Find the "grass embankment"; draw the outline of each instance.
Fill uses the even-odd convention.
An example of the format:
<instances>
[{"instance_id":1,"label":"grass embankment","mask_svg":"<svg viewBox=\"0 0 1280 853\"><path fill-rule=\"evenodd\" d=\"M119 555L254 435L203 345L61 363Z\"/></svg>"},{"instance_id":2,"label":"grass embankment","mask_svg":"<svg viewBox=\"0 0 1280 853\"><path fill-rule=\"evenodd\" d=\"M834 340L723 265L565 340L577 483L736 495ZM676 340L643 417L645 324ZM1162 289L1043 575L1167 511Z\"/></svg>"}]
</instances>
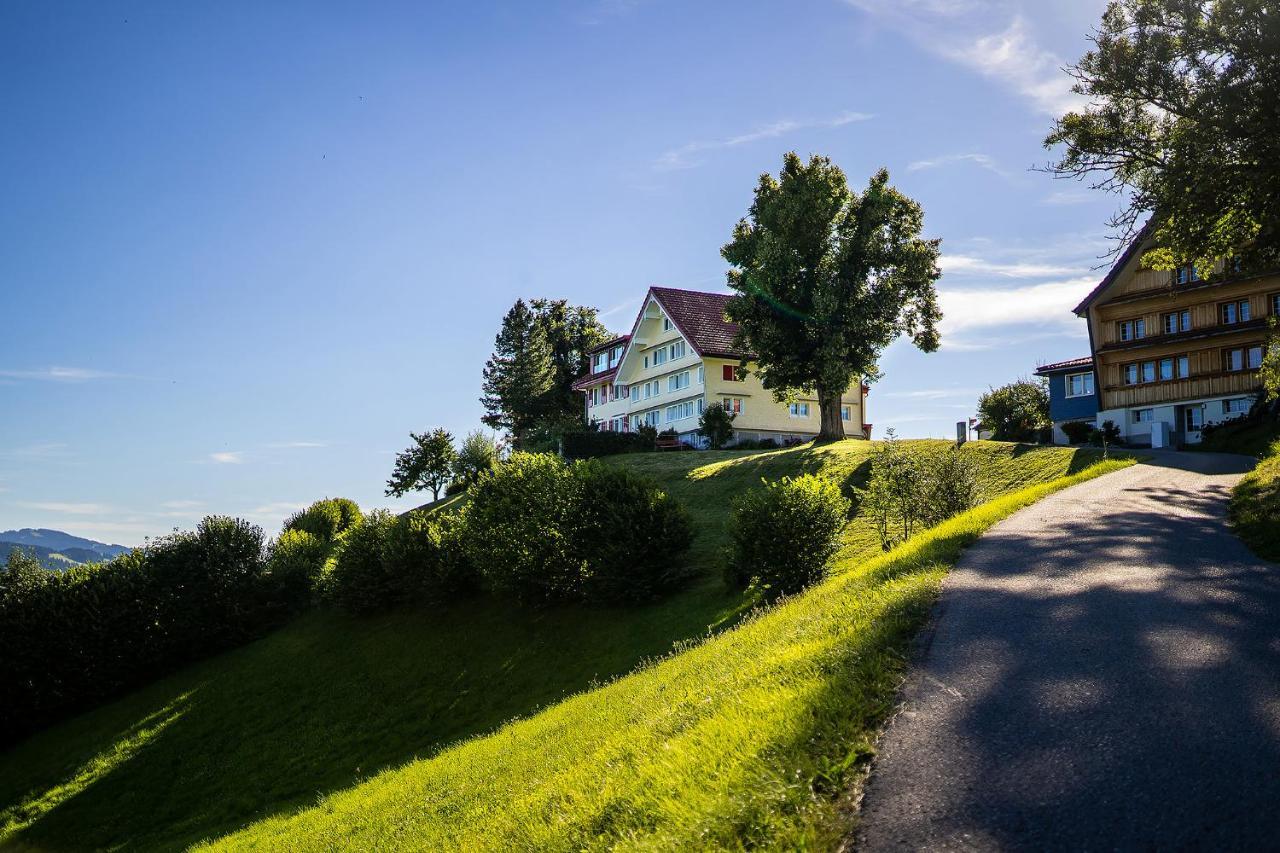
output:
<instances>
[{"instance_id":1,"label":"grass embankment","mask_svg":"<svg viewBox=\"0 0 1280 853\"><path fill-rule=\"evenodd\" d=\"M1218 428L1197 445L1193 445L1192 449L1204 452L1215 452L1234 453L1259 457L1265 457L1276 441L1280 439L1280 423L1273 419L1237 424L1229 424Z\"/></svg>"},{"instance_id":2,"label":"grass embankment","mask_svg":"<svg viewBox=\"0 0 1280 853\"><path fill-rule=\"evenodd\" d=\"M260 821L227 843L290 848L313 846L579 846L624 843L694 846L820 836L833 814L832 798L811 793L814 777L835 791L848 765L867 753L874 727L891 701L905 647L923 616L953 555L991 522L1059 485L1038 487L989 505L884 558L866 524L851 522L835 578L810 593L714 639L603 687L594 687L681 643L734 624L747 602L719 583L729 499L760 480L817 469L856 483L865 476L871 445L849 442L831 447L755 453L684 453L620 458L652 474L689 507L699 530L692 557L702 580L667 601L639 608L529 610L485 599L361 620L319 611L252 645L191 668L115 703L41 733L0 757L0 846L41 849L174 849ZM1090 452L975 443L989 495L1003 494L1077 471L1094 458Z\"/></svg>"},{"instance_id":3,"label":"grass embankment","mask_svg":"<svg viewBox=\"0 0 1280 853\"><path fill-rule=\"evenodd\" d=\"M1270 447L1270 451L1256 468L1239 482L1233 491L1230 507L1230 519L1237 533L1254 552L1265 559L1280 562L1280 440L1276 440Z\"/></svg>"}]
</instances>

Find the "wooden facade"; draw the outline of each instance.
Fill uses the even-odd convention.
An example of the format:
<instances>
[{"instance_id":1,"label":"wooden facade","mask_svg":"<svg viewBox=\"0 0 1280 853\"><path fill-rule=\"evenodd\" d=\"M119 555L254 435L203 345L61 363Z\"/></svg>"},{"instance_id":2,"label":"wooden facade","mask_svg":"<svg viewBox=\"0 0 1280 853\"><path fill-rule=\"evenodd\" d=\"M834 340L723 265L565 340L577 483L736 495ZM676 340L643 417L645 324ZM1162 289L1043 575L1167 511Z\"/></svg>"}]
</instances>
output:
<instances>
[{"instance_id":1,"label":"wooden facade","mask_svg":"<svg viewBox=\"0 0 1280 853\"><path fill-rule=\"evenodd\" d=\"M1261 387L1257 368L1268 337L1270 319L1280 314L1280 274L1232 275L1219 270L1202 281L1187 269L1171 273L1143 268L1141 261L1146 246L1127 252L1100 287L1076 310L1088 320L1096 368L1100 411L1166 405L1201 399L1251 395Z\"/></svg>"}]
</instances>

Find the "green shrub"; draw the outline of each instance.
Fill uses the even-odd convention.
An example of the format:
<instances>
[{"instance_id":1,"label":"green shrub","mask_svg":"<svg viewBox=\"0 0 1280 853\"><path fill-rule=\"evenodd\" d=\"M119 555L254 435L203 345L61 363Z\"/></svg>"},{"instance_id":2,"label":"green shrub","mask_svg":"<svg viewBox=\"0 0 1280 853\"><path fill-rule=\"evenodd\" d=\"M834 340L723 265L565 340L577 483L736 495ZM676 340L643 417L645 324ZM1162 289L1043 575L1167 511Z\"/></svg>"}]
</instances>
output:
<instances>
[{"instance_id":1,"label":"green shrub","mask_svg":"<svg viewBox=\"0 0 1280 853\"><path fill-rule=\"evenodd\" d=\"M1062 424L1061 429L1068 441L1072 445L1078 445L1086 443L1095 429L1094 425L1085 421L1070 421Z\"/></svg>"},{"instance_id":2,"label":"green shrub","mask_svg":"<svg viewBox=\"0 0 1280 853\"><path fill-rule=\"evenodd\" d=\"M501 465L481 475L469 491L467 554L489 589L528 601L568 600L580 597L585 570L572 538L573 516L579 505L577 493L580 483L566 464L555 455L517 452Z\"/></svg>"},{"instance_id":3,"label":"green shrub","mask_svg":"<svg viewBox=\"0 0 1280 853\"><path fill-rule=\"evenodd\" d=\"M1102 423L1100 428L1094 429L1090 434L1090 443L1097 446L1105 448L1121 443L1121 437L1122 433L1120 427L1111 420L1107 420Z\"/></svg>"},{"instance_id":4,"label":"green shrub","mask_svg":"<svg viewBox=\"0 0 1280 853\"><path fill-rule=\"evenodd\" d=\"M773 596L797 592L825 577L831 559L839 549L839 537L847 519L850 503L841 493L839 486L828 479L813 475L804 475L795 479L785 478L741 495L734 503L731 521L732 553L729 578L738 585L755 584Z\"/></svg>"},{"instance_id":5,"label":"green shrub","mask_svg":"<svg viewBox=\"0 0 1280 853\"><path fill-rule=\"evenodd\" d=\"M729 412L721 403L713 403L705 408L699 420L699 434L708 439L710 449L720 449L727 445L732 439L734 434L733 423L736 417L735 413Z\"/></svg>"},{"instance_id":6,"label":"green shrub","mask_svg":"<svg viewBox=\"0 0 1280 853\"><path fill-rule=\"evenodd\" d=\"M325 543L331 543L342 533L360 524L363 519L363 515L357 503L349 499L341 498L326 498L315 502L306 509L289 517L284 524L284 530L303 530Z\"/></svg>"},{"instance_id":7,"label":"green shrub","mask_svg":"<svg viewBox=\"0 0 1280 853\"><path fill-rule=\"evenodd\" d=\"M351 613L364 614L386 609L406 599L410 595L405 577L396 571L392 561L388 557L388 547L398 519L386 510L375 510L367 515L361 524L346 531L337 550L333 565L326 578L326 594L339 606Z\"/></svg>"},{"instance_id":8,"label":"green shrub","mask_svg":"<svg viewBox=\"0 0 1280 853\"><path fill-rule=\"evenodd\" d=\"M638 433L611 432L594 430L565 432L562 437L562 451L565 459L586 459L618 454L654 450L654 439Z\"/></svg>"},{"instance_id":9,"label":"green shrub","mask_svg":"<svg viewBox=\"0 0 1280 853\"><path fill-rule=\"evenodd\" d=\"M238 519L210 516L192 532L174 533L108 562L74 567L62 572L35 571L18 551L0 575L0 683L5 686L5 701L0 703L0 742L8 742L25 733L200 658L258 636L276 617L269 584L265 584L262 529Z\"/></svg>"},{"instance_id":10,"label":"green shrub","mask_svg":"<svg viewBox=\"0 0 1280 853\"><path fill-rule=\"evenodd\" d=\"M928 526L937 525L978 505L980 497L977 459L953 447L922 454L922 486L919 515L921 522Z\"/></svg>"},{"instance_id":11,"label":"green shrub","mask_svg":"<svg viewBox=\"0 0 1280 853\"><path fill-rule=\"evenodd\" d=\"M385 553L389 571L398 578L404 599L423 598L438 600L470 591L477 585L466 554L466 511L450 512L431 512L415 510L397 519L390 531Z\"/></svg>"},{"instance_id":12,"label":"green shrub","mask_svg":"<svg viewBox=\"0 0 1280 853\"><path fill-rule=\"evenodd\" d=\"M577 492L579 507L573 514L573 530L571 537L586 568L583 598L596 603L621 603L653 600L689 579L689 568L683 558L693 541L693 530L687 511L649 479L629 469L582 461L572 468L579 485Z\"/></svg>"},{"instance_id":13,"label":"green shrub","mask_svg":"<svg viewBox=\"0 0 1280 853\"><path fill-rule=\"evenodd\" d=\"M898 439L893 430L889 429L883 442L872 458L870 474L866 488L857 492L858 513L872 522L884 550L889 550L896 544L909 538L923 515L922 499L925 494L925 468L921 455Z\"/></svg>"},{"instance_id":14,"label":"green shrub","mask_svg":"<svg viewBox=\"0 0 1280 853\"><path fill-rule=\"evenodd\" d=\"M332 546L303 529L288 529L269 547L266 576L272 598L286 609L298 609L309 603L318 587L327 560Z\"/></svg>"}]
</instances>

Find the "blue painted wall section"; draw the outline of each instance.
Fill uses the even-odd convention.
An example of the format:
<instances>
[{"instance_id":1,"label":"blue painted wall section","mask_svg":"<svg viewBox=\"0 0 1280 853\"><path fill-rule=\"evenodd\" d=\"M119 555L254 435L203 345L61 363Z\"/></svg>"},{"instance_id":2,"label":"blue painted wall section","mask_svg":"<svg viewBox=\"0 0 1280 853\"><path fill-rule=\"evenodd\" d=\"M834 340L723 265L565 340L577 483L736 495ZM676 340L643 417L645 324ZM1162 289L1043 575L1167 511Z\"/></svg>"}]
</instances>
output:
<instances>
[{"instance_id":1,"label":"blue painted wall section","mask_svg":"<svg viewBox=\"0 0 1280 853\"><path fill-rule=\"evenodd\" d=\"M1093 420L1098 412L1096 389L1095 394L1082 397L1066 397L1066 377L1071 373L1083 372L1078 370L1049 374L1050 410L1051 419L1055 422L1074 420Z\"/></svg>"}]
</instances>

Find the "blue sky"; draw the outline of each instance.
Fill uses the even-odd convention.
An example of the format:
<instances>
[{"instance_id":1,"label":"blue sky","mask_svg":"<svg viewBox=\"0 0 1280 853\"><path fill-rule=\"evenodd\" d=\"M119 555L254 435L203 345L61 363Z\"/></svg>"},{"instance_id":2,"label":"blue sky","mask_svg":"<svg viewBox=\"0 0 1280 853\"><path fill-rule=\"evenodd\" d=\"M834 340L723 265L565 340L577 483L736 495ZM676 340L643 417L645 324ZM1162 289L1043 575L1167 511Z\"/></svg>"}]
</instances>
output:
<instances>
[{"instance_id":1,"label":"blue sky","mask_svg":"<svg viewBox=\"0 0 1280 853\"><path fill-rule=\"evenodd\" d=\"M648 285L723 290L721 246L747 208L758 173L777 170L785 150L830 155L859 186L880 166L925 207L927 233L944 239L944 349L929 356L895 344L869 402L872 421L910 436L949 435L983 388L1029 374L1040 363L1088 353L1083 324L1067 312L1097 279L1114 200L1028 170L1048 159L1040 144L1053 114L1072 102L1061 66L1081 54L1103 0L791 0L771 2L576 1L559 3L10 3L0 6L0 87L6 132L0 135L0 528L41 525L131 545L214 512L245 516L275 531L286 513L323 495L348 495L369 506L409 506L382 497L383 484L408 432L441 425L460 435L479 426L479 377L501 315L516 297L562 297L599 307L611 329L626 329Z\"/></svg>"}]
</instances>

